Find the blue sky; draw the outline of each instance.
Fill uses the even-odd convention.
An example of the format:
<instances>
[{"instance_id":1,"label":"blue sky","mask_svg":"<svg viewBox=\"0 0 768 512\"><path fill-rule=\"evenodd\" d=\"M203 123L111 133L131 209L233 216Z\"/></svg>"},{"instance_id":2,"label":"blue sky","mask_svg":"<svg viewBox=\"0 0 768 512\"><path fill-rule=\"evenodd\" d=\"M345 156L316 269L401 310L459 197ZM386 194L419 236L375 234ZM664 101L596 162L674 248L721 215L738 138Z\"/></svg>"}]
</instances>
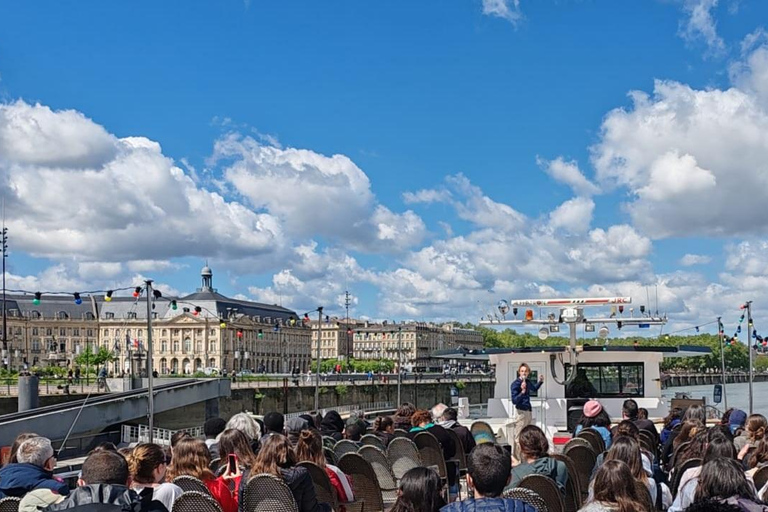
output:
<instances>
[{"instance_id":1,"label":"blue sky","mask_svg":"<svg viewBox=\"0 0 768 512\"><path fill-rule=\"evenodd\" d=\"M355 296L352 314L374 319L474 320L502 297L632 294L638 299L656 288L675 329L706 322L716 315L738 317L738 303L750 299L766 304L768 177L768 42L761 22L768 19L768 4L758 0L577 1L479 0L367 3L232 1L215 2L29 2L0 4L0 173L9 216L11 286L27 290L73 291L130 285L144 277L153 277L169 292L187 293L198 286L200 266L209 259L220 292L305 310L321 304L338 313L345 288Z\"/></svg>"}]
</instances>

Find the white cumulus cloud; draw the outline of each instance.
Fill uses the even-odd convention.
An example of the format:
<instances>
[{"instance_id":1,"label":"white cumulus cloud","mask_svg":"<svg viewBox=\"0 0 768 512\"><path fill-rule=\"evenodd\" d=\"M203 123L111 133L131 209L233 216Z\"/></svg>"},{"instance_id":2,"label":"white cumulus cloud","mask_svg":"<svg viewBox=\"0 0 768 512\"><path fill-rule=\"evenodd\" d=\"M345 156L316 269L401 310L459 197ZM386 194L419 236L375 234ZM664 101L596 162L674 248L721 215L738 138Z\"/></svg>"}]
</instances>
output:
<instances>
[{"instance_id":1,"label":"white cumulus cloud","mask_svg":"<svg viewBox=\"0 0 768 512\"><path fill-rule=\"evenodd\" d=\"M725 49L725 44L722 38L717 34L716 22L713 15L713 10L717 7L719 0L684 0L683 5L684 19L681 23L679 34L688 42L692 42L700 40L706 44L709 54L716 55L721 54Z\"/></svg>"},{"instance_id":2,"label":"white cumulus cloud","mask_svg":"<svg viewBox=\"0 0 768 512\"><path fill-rule=\"evenodd\" d=\"M687 267L690 266L710 264L712 258L706 255L690 254L685 254L680 260L680 264Z\"/></svg>"},{"instance_id":3,"label":"white cumulus cloud","mask_svg":"<svg viewBox=\"0 0 768 512\"><path fill-rule=\"evenodd\" d=\"M562 183L572 188L576 194L587 196L593 195L600 192L599 188L593 183L586 178L580 169L576 161L566 161L562 156L550 161L537 157L537 162L548 175L558 182Z\"/></svg>"},{"instance_id":4,"label":"white cumulus cloud","mask_svg":"<svg viewBox=\"0 0 768 512\"><path fill-rule=\"evenodd\" d=\"M501 18L506 20L516 26L523 18L520 6L520 0L482 0L483 14Z\"/></svg>"}]
</instances>

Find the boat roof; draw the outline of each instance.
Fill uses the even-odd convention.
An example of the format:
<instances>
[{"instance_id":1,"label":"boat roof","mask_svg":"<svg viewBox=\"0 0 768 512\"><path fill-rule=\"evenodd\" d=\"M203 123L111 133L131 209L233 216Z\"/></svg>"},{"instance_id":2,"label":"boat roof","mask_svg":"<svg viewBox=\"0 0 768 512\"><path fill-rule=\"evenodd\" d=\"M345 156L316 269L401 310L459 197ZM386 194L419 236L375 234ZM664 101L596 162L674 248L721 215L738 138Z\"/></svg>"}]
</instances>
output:
<instances>
[{"instance_id":1,"label":"boat roof","mask_svg":"<svg viewBox=\"0 0 768 512\"><path fill-rule=\"evenodd\" d=\"M621 346L617 345L601 346L582 345L576 348L584 352L612 352L635 353L660 352L666 357L685 357L706 356L712 353L710 348L701 346L684 345L678 346L653 346L641 345L635 346L631 345ZM436 358L449 359L457 359L488 360L490 355L544 353L560 353L566 351L567 346L551 346L547 347L510 347L500 348L488 347L481 349L470 350L464 348L436 351L431 355Z\"/></svg>"}]
</instances>

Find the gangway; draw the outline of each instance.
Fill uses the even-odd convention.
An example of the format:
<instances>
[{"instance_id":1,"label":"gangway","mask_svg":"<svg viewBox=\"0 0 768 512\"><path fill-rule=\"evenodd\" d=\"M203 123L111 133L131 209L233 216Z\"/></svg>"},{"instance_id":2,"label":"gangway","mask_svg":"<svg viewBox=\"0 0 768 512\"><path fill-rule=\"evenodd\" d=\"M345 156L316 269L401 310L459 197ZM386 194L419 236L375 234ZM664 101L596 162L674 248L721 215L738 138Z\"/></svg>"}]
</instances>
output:
<instances>
[{"instance_id":1,"label":"gangway","mask_svg":"<svg viewBox=\"0 0 768 512\"><path fill-rule=\"evenodd\" d=\"M65 437L71 426L75 423L72 434L89 432L135 419L148 417L148 398L147 387L135 390L99 396L0 416L0 440L12 440L21 432L35 432L51 439L61 439ZM230 396L230 381L226 379L187 379L154 387L154 412L158 413L195 404L201 402ZM82 408L79 418L76 417Z\"/></svg>"}]
</instances>

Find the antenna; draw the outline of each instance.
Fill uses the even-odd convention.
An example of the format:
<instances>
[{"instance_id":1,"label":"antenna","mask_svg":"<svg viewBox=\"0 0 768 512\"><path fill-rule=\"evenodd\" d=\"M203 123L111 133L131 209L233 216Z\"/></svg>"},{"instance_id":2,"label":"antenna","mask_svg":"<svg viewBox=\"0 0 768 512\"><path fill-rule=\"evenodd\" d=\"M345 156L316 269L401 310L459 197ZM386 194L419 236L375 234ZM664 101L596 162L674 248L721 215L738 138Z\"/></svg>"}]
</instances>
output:
<instances>
[{"instance_id":1,"label":"antenna","mask_svg":"<svg viewBox=\"0 0 768 512\"><path fill-rule=\"evenodd\" d=\"M655 300L656 304L655 311L657 317L659 313L658 308L658 284L656 284L655 287Z\"/></svg>"},{"instance_id":2,"label":"antenna","mask_svg":"<svg viewBox=\"0 0 768 512\"><path fill-rule=\"evenodd\" d=\"M650 312L650 303L649 290L647 286L646 287L646 292L647 298L646 303L648 308L649 314Z\"/></svg>"}]
</instances>

